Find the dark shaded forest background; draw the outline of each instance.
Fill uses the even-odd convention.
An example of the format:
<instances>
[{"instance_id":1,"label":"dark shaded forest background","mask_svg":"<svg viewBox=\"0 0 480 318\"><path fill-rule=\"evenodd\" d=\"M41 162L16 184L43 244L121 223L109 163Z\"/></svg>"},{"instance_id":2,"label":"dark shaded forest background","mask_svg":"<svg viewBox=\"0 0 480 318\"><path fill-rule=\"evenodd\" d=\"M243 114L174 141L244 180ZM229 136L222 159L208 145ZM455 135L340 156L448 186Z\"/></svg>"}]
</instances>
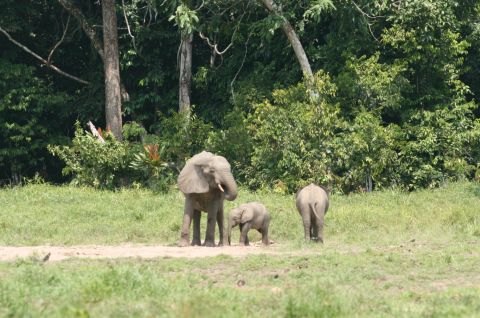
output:
<instances>
[{"instance_id":1,"label":"dark shaded forest background","mask_svg":"<svg viewBox=\"0 0 480 318\"><path fill-rule=\"evenodd\" d=\"M129 101L122 101L124 144L105 134L105 98L103 61L79 22L56 0L1 0L0 27L16 41L45 59L63 71L92 84L86 85L56 72L0 33L0 178L4 185L27 182L34 179L57 183L67 182L113 189L123 186L149 187L166 192L177 178L163 163L172 162L181 168L189 157L205 149L228 159L238 181L252 189L289 193L310 182L326 185L333 192L369 191L387 187L411 189L438 186L450 181L478 179L480 164L480 129L477 97L480 92L480 48L479 1L415 0L384 1L348 0L318 1L275 1L283 10L277 15L258 0L220 0L192 1L134 0L116 1L121 80L129 95ZM179 115L179 52L182 28L193 32L191 113ZM288 20L299 38L310 63L315 80L305 79L294 51L281 27ZM102 8L99 1L71 0L101 36L102 32ZM106 144L100 144L86 132L88 120L103 130ZM200 34L221 50L229 49L219 56Z\"/></svg>"}]
</instances>

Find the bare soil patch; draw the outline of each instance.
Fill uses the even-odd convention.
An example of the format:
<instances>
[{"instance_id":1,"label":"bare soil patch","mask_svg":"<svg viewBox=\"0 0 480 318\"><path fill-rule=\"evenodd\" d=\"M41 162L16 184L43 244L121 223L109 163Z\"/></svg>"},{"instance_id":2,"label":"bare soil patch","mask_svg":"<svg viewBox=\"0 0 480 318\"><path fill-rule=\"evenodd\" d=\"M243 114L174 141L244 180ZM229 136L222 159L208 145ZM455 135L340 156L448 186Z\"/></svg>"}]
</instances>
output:
<instances>
[{"instance_id":1,"label":"bare soil patch","mask_svg":"<svg viewBox=\"0 0 480 318\"><path fill-rule=\"evenodd\" d=\"M137 257L145 258L166 257L184 257L188 258L211 257L223 254L229 255L233 257L241 257L250 254L285 254L276 251L271 248L264 248L257 246L244 246L232 245L234 246L210 247L195 246L187 247L175 247L160 245L146 246L148 245L129 245L124 244L116 246L104 245L86 245L64 246L22 246L18 247L8 246L0 246L0 261L10 260L16 258L24 258L36 253L40 257L44 257L50 252L49 261L58 261L72 257L85 258L114 258Z\"/></svg>"}]
</instances>

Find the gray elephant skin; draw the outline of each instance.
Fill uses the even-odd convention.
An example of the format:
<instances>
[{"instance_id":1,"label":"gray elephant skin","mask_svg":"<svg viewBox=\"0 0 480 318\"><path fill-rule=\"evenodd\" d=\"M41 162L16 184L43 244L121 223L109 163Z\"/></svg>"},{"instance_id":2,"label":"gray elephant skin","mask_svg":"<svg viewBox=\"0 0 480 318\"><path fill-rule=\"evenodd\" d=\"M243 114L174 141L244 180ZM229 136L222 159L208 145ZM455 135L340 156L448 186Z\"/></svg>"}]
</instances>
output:
<instances>
[{"instance_id":1,"label":"gray elephant skin","mask_svg":"<svg viewBox=\"0 0 480 318\"><path fill-rule=\"evenodd\" d=\"M262 234L262 246L266 246L270 245L270 241L268 237L268 231L270 220L270 214L263 204L256 202L243 204L236 208L231 210L228 215L228 242L231 243L231 232L233 227L239 225L240 229L240 245L249 246L248 231L251 229L259 230L257 231Z\"/></svg>"},{"instance_id":2,"label":"gray elephant skin","mask_svg":"<svg viewBox=\"0 0 480 318\"><path fill-rule=\"evenodd\" d=\"M180 241L178 245L182 247L190 245L190 226L193 218L193 237L191 245L201 245L200 234L200 227L201 211L207 212L207 227L205 239L203 246L207 246L211 247L215 246L215 223L218 222L220 238L219 247L225 243L224 237L226 233L224 221L224 199L231 201L236 199L238 191L237 186L231 171L231 167L227 160L221 156L216 156L209 152L203 151L190 159L180 173L178 179L177 186L184 194L186 198Z\"/></svg>"},{"instance_id":3,"label":"gray elephant skin","mask_svg":"<svg viewBox=\"0 0 480 318\"><path fill-rule=\"evenodd\" d=\"M326 188L311 183L311 184L298 190L296 197L296 206L303 220L305 235L305 239L308 243L311 239L319 243L323 243L323 232L324 218L329 206L329 194Z\"/></svg>"}]
</instances>

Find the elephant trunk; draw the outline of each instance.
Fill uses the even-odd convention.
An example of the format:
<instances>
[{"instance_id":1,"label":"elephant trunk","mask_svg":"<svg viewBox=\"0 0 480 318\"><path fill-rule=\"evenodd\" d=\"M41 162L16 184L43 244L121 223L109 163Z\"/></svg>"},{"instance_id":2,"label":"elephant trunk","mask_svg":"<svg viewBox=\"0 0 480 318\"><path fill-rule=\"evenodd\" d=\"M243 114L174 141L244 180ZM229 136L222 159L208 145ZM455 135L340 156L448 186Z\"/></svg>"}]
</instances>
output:
<instances>
[{"instance_id":1,"label":"elephant trunk","mask_svg":"<svg viewBox=\"0 0 480 318\"><path fill-rule=\"evenodd\" d=\"M221 187L224 188L225 197L228 201L232 201L236 199L238 192L237 186L232 174L230 170L226 171L223 171L220 175L220 179Z\"/></svg>"}]
</instances>

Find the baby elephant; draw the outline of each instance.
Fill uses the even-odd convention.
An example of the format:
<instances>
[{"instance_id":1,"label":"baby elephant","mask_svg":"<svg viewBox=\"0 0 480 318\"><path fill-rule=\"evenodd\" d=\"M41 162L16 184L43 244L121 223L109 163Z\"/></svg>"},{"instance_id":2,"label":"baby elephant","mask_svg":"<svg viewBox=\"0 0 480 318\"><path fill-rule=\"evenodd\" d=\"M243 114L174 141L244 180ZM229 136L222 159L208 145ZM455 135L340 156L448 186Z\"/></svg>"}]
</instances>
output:
<instances>
[{"instance_id":1,"label":"baby elephant","mask_svg":"<svg viewBox=\"0 0 480 318\"><path fill-rule=\"evenodd\" d=\"M305 239L307 242L311 239L315 240L319 243L323 243L323 230L324 218L329 206L329 195L328 190L321 186L320 187L312 183L311 184L298 190L296 197L296 206L303 220L305 235Z\"/></svg>"},{"instance_id":2,"label":"baby elephant","mask_svg":"<svg viewBox=\"0 0 480 318\"><path fill-rule=\"evenodd\" d=\"M231 229L239 224L241 233L240 240L240 244L243 245L248 246L249 242L247 234L250 229L255 229L262 234L262 246L268 246L270 243L268 236L268 230L270 219L270 214L263 204L256 202L250 202L252 203L243 204L236 208L231 210L228 215L228 243L231 244Z\"/></svg>"}]
</instances>

